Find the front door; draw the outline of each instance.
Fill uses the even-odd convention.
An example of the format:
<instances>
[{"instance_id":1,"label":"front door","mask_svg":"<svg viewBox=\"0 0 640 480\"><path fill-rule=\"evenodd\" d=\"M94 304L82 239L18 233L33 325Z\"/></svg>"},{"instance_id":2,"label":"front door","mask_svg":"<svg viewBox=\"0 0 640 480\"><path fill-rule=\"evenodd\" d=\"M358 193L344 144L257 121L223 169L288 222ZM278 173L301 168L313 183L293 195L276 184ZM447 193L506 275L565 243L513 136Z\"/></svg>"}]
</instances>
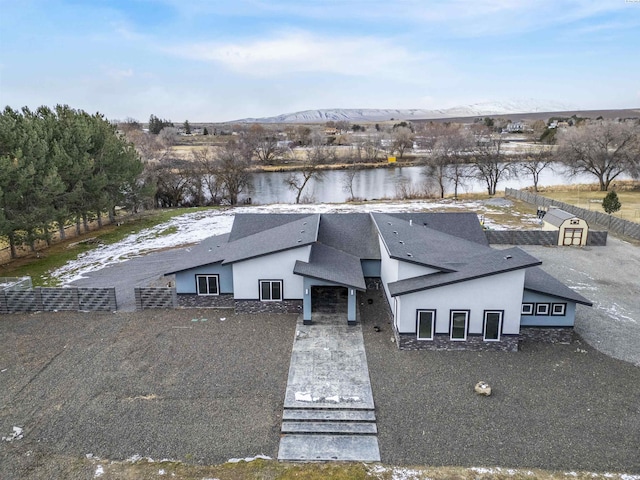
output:
<instances>
[{"instance_id":1,"label":"front door","mask_svg":"<svg viewBox=\"0 0 640 480\"><path fill-rule=\"evenodd\" d=\"M563 242L563 246L580 246L582 243L583 228L565 228L564 233Z\"/></svg>"}]
</instances>

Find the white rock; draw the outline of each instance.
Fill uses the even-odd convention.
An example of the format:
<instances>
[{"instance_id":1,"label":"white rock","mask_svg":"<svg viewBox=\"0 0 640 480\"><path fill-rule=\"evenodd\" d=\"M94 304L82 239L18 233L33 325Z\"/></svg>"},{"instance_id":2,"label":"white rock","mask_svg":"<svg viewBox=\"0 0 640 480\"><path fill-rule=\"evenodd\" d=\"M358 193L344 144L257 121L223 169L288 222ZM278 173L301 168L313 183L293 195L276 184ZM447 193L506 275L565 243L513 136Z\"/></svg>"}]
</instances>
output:
<instances>
[{"instance_id":1,"label":"white rock","mask_svg":"<svg viewBox=\"0 0 640 480\"><path fill-rule=\"evenodd\" d=\"M484 381L480 381L475 385L474 389L477 394L486 396L490 396L492 392L492 390L490 386L485 382Z\"/></svg>"}]
</instances>

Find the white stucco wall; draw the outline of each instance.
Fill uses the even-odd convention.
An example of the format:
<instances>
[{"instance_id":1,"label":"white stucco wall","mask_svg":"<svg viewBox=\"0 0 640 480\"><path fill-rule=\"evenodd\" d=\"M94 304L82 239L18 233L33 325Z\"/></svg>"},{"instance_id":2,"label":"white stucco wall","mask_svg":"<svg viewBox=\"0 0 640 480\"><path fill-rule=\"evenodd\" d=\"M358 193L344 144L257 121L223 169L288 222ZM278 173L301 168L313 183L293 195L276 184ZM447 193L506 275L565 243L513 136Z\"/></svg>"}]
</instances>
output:
<instances>
[{"instance_id":1,"label":"white stucco wall","mask_svg":"<svg viewBox=\"0 0 640 480\"><path fill-rule=\"evenodd\" d=\"M275 253L239 262L233 263L233 283L234 299L259 299L259 280L283 280L283 299L303 299L303 277L293 273L296 260L309 261L311 246L302 247Z\"/></svg>"},{"instance_id":2,"label":"white stucco wall","mask_svg":"<svg viewBox=\"0 0 640 480\"><path fill-rule=\"evenodd\" d=\"M402 333L416 333L416 309L436 310L436 320L435 333L449 333L450 310L470 310L468 334L481 334L483 330L484 310L503 310L503 334L519 334L521 305L523 297L524 275L524 270L517 270L441 287L422 291L402 296L402 300L398 307L398 317L397 322L398 330Z\"/></svg>"},{"instance_id":3,"label":"white stucco wall","mask_svg":"<svg viewBox=\"0 0 640 480\"><path fill-rule=\"evenodd\" d=\"M438 270L432 268L403 261L399 261L398 264L399 269L398 272L398 279L405 279L424 275L437 272Z\"/></svg>"},{"instance_id":4,"label":"white stucco wall","mask_svg":"<svg viewBox=\"0 0 640 480\"><path fill-rule=\"evenodd\" d=\"M398 261L389 257L388 252L384 243L379 236L380 253L381 257L381 277L386 296L390 305L394 305L388 289L388 283L396 281L398 278Z\"/></svg>"}]
</instances>

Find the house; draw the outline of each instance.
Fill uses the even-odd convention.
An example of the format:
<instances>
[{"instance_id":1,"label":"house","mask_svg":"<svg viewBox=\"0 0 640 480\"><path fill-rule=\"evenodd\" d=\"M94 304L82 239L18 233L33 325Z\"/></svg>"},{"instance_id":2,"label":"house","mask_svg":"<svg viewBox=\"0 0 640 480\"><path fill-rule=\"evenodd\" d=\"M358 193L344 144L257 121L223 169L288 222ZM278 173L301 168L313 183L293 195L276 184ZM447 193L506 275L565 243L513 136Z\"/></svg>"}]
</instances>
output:
<instances>
[{"instance_id":1,"label":"house","mask_svg":"<svg viewBox=\"0 0 640 480\"><path fill-rule=\"evenodd\" d=\"M384 291L384 308L390 311L393 321L393 331L398 347L404 349L447 349L516 350L522 329L527 329L528 336L556 332L572 332L577 304L591 305L589 301L540 269L540 261L518 248L499 250L490 247L476 215L472 213L363 213L337 214L237 214L230 234L209 238L187 251L181 270L173 271L179 304L185 306L228 306L239 312L300 312L308 325L317 311L336 311L351 324L357 322L359 301L369 289L378 288Z\"/></svg>"},{"instance_id":2,"label":"house","mask_svg":"<svg viewBox=\"0 0 640 480\"><path fill-rule=\"evenodd\" d=\"M588 236L588 225L586 221L572 214L561 209L552 207L546 212L542 218L543 225L541 229L545 230L558 231L558 245L563 246L582 246L586 245Z\"/></svg>"}]
</instances>

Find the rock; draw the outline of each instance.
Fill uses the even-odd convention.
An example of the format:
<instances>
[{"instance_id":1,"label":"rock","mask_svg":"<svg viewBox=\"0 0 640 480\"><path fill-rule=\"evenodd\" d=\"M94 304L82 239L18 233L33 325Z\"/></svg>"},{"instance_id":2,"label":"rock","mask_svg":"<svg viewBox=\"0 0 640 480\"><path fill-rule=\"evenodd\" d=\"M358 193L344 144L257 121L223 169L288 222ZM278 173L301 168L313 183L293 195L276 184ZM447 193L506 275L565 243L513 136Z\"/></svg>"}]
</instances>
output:
<instances>
[{"instance_id":1,"label":"rock","mask_svg":"<svg viewBox=\"0 0 640 480\"><path fill-rule=\"evenodd\" d=\"M474 389L477 394L486 396L490 396L492 392L492 391L491 387L485 382L481 381L475 385Z\"/></svg>"}]
</instances>

